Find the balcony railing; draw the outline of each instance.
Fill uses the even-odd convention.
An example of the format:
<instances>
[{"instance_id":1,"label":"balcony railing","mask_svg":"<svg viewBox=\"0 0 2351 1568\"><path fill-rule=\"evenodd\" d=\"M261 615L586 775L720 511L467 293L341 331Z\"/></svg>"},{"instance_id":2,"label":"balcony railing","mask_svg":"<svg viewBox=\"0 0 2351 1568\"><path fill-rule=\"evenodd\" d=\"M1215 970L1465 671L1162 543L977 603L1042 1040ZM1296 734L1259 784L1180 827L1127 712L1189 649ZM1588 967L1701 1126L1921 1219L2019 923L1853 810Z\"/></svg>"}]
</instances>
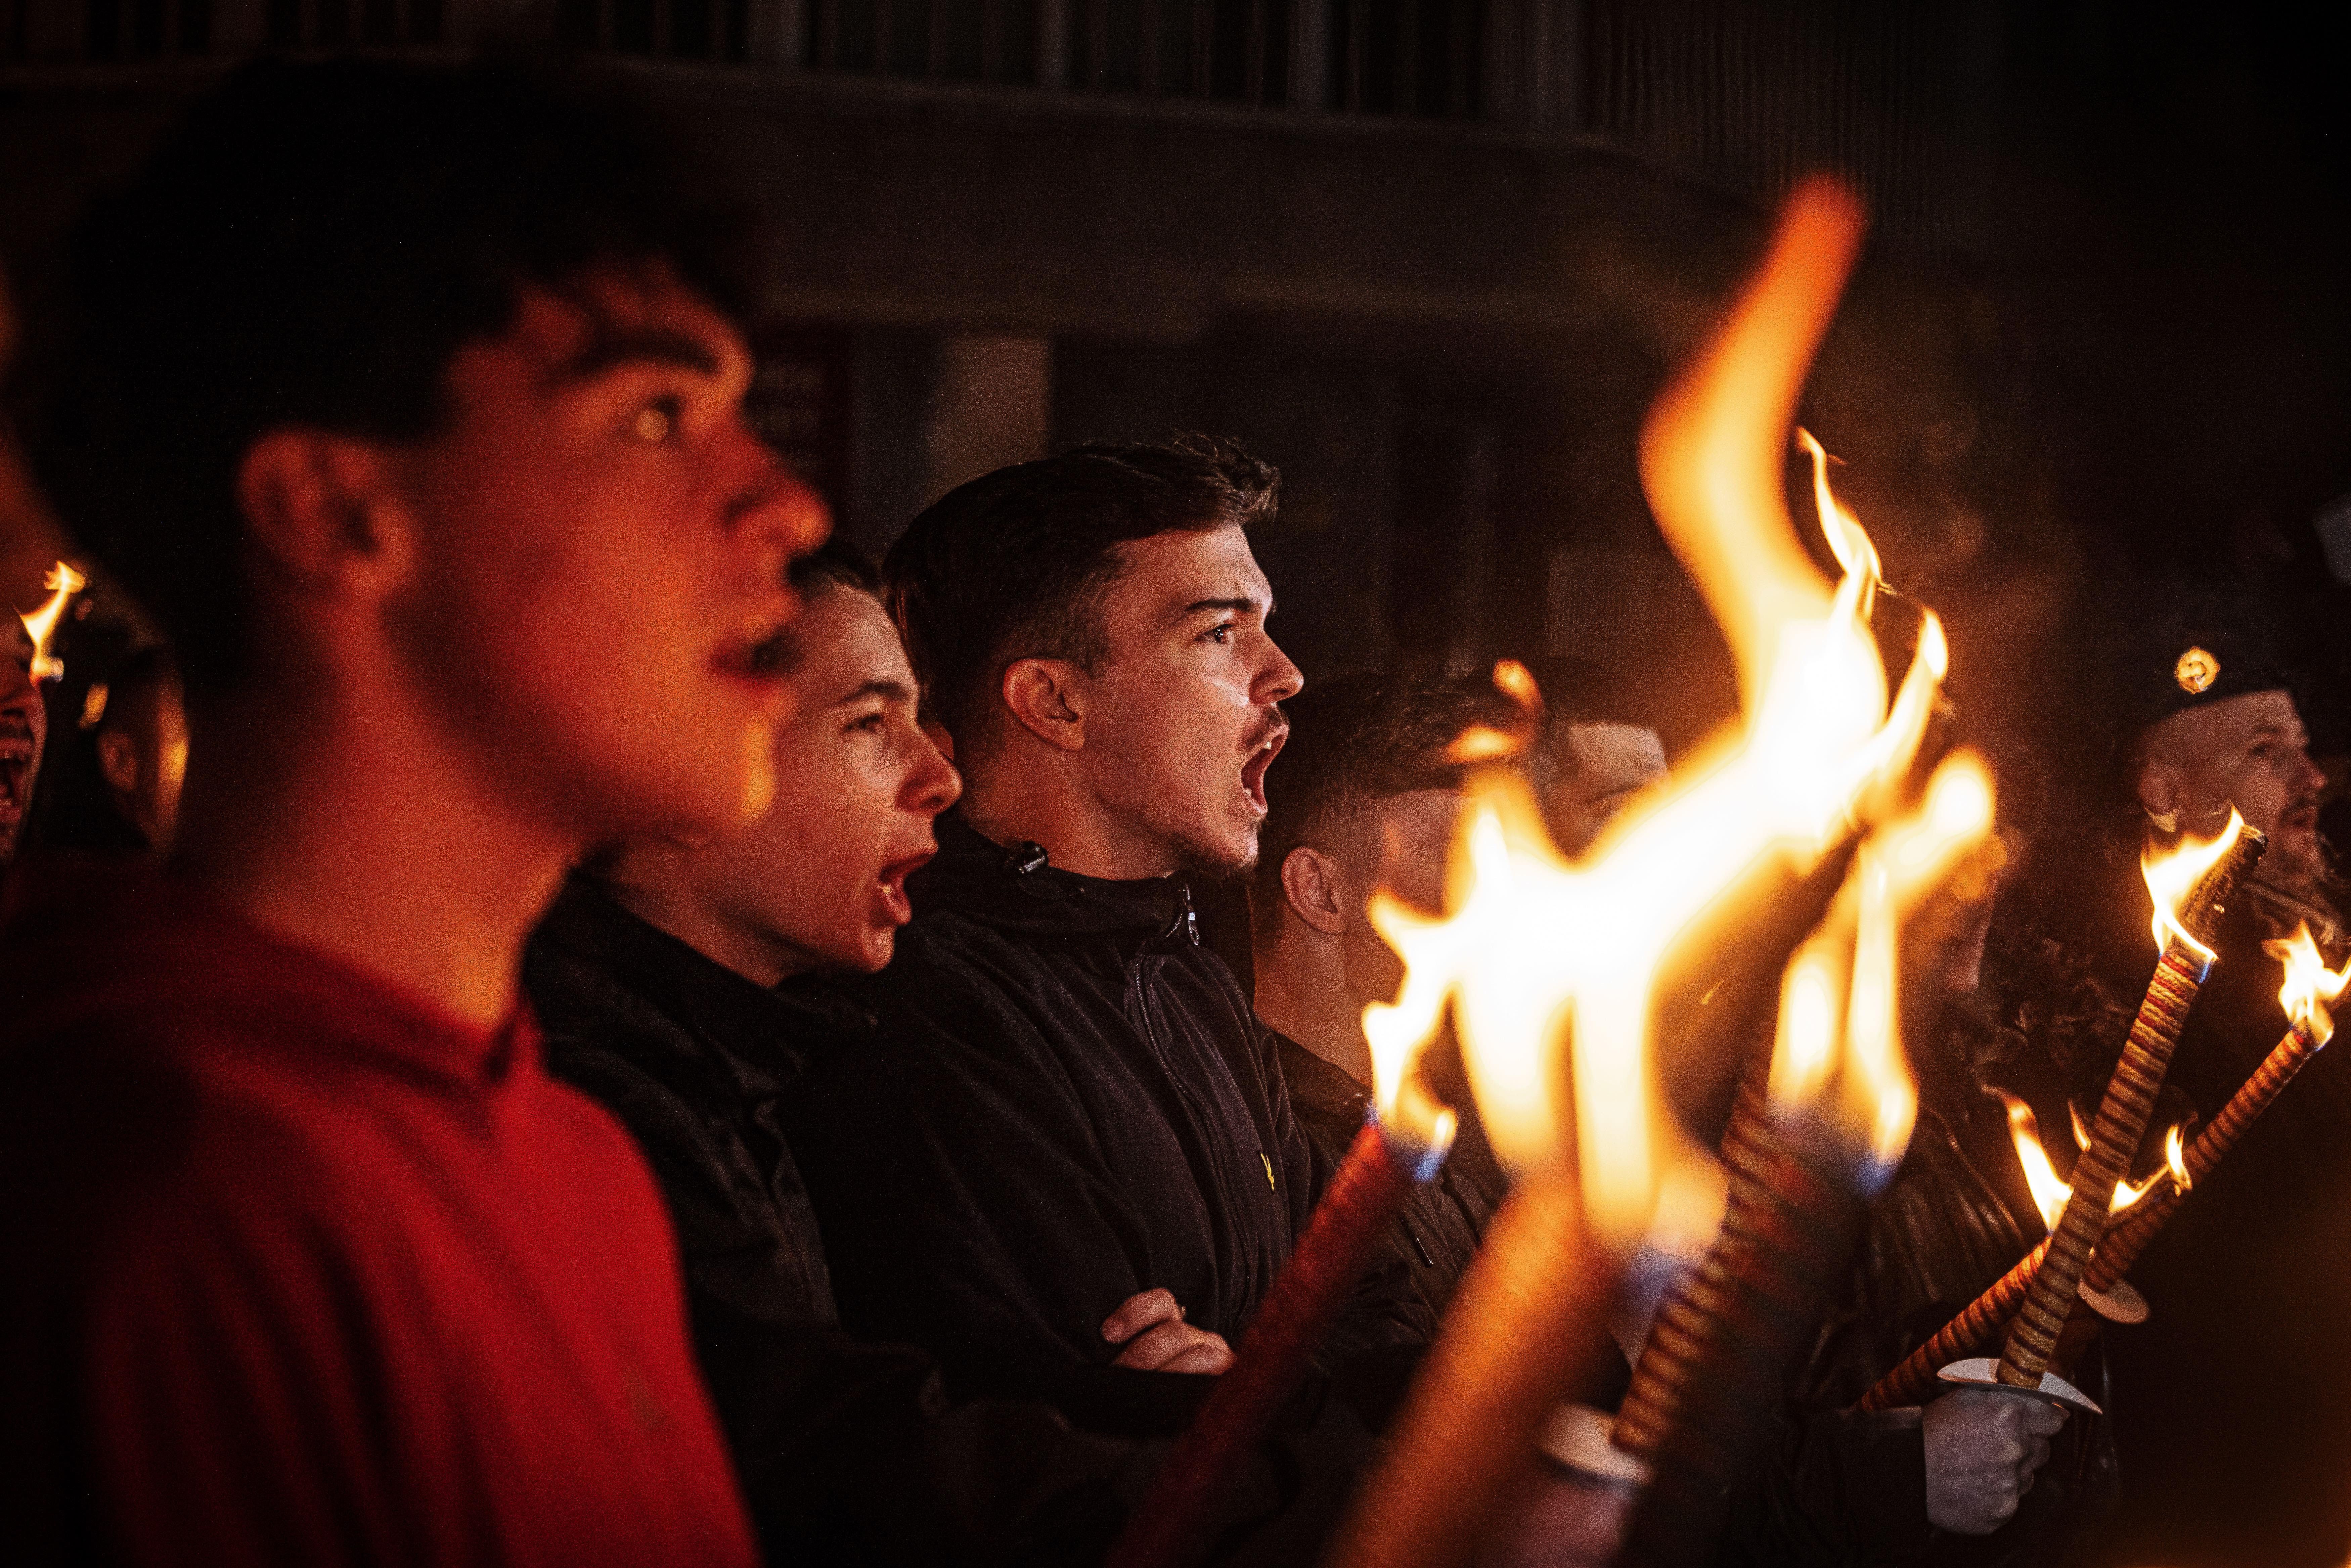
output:
<instances>
[{"instance_id":1,"label":"balcony railing","mask_svg":"<svg viewBox=\"0 0 2351 1568\"><path fill-rule=\"evenodd\" d=\"M1770 201L1802 171L1841 169L1870 195L1881 240L1932 249L1949 227L1938 151L1991 91L1981 41L1991 0L1924 0L1896 7L1869 0L550 0L557 41L585 53L758 68L767 72L1155 102L1217 104L1259 111L1484 123L1532 132L1571 132L1611 142L1709 183ZM0 67L101 65L172 58L230 58L256 48L451 48L514 26L524 0L0 0Z\"/></svg>"}]
</instances>

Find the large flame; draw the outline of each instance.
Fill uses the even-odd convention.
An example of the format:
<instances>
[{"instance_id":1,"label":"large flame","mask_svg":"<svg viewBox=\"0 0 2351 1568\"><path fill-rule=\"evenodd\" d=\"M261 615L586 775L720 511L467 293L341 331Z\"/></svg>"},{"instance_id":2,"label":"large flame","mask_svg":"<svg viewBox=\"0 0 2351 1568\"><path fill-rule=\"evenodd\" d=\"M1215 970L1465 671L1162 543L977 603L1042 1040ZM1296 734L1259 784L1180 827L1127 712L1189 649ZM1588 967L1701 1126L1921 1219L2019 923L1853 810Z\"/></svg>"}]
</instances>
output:
<instances>
[{"instance_id":1,"label":"large flame","mask_svg":"<svg viewBox=\"0 0 2351 1568\"><path fill-rule=\"evenodd\" d=\"M2002 1090L1993 1090L2005 1104L2011 1139L2034 1204L2050 1229L2053 1231L2072 1194L2070 1185L2057 1176L2038 1134L2036 1116L2026 1102ZM2118 1182L2110 1203L2109 1218L2128 1209L2168 1178L2184 1192L2189 1185L2183 1153L2185 1123L2169 1127L2166 1140L2166 1166L2137 1183ZM2077 1113L2068 1103L2077 1154L2088 1142Z\"/></svg>"},{"instance_id":2,"label":"large flame","mask_svg":"<svg viewBox=\"0 0 2351 1568\"><path fill-rule=\"evenodd\" d=\"M2153 900L2152 935L2159 948L2176 940L2209 962L2216 956L2212 949L2189 933L2182 923L2180 907L2198 884L2235 843L2244 826L2242 818L2232 806L2228 824L2216 837L2207 840L2186 838L2168 854L2158 855L2151 845L2142 857L2143 875Z\"/></svg>"},{"instance_id":3,"label":"large flame","mask_svg":"<svg viewBox=\"0 0 2351 1568\"><path fill-rule=\"evenodd\" d=\"M2305 923L2289 938L2263 942L2264 951L2283 963L2284 974L2279 995L2282 1006L2292 1023L2304 1027L2314 1043L2322 1047L2331 1040L2333 1026L2329 1004L2338 999L2351 977L2351 959L2341 971L2330 971L2326 967Z\"/></svg>"},{"instance_id":4,"label":"large flame","mask_svg":"<svg viewBox=\"0 0 2351 1568\"><path fill-rule=\"evenodd\" d=\"M1769 1082L1771 1103L1782 1115L1802 1112L1834 1094L1833 1124L1863 1130L1865 1185L1874 1186L1898 1163L1915 1121L1917 1091L1899 1032L1899 939L1902 925L1991 835L1995 808L1990 770L1979 754L1961 750L1939 765L1918 808L1863 840L1849 877L1829 915L1799 949L1784 976L1778 1036Z\"/></svg>"},{"instance_id":5,"label":"large flame","mask_svg":"<svg viewBox=\"0 0 2351 1568\"><path fill-rule=\"evenodd\" d=\"M1521 1170L1574 1149L1593 1231L1608 1246L1694 1248L1712 1237L1723 1197L1721 1171L1671 1115L1659 1085L1649 1020L1663 960L1692 922L1765 870L1807 873L1849 830L1885 817L1920 747L1948 655L1930 614L1895 700L1867 617L1881 587L1876 549L1826 490L1826 455L1811 439L1822 530L1844 571L1833 585L1801 544L1785 500L1783 452L1801 382L1859 243L1861 212L1841 187L1815 181L1798 189L1761 270L1709 349L1659 402L1643 435L1642 474L1659 527L1725 633L1738 674L1745 721L1685 767L1658 799L1622 818L1574 862L1552 843L1528 785L1511 768L1480 768L1468 782L1442 918L1432 919L1382 894L1371 904L1374 924L1406 964L1396 1002L1367 1009L1364 1023L1384 1081L1401 1085L1451 1008L1477 1102L1498 1155ZM1915 815L1864 843L1841 898L1851 910L1828 941L1805 944L1783 986L1806 1087L1782 1108L1819 1108L1873 1162L1899 1152L1916 1105L1895 1022L1895 934L1900 916L1989 823L1990 786L1980 761L1954 759Z\"/></svg>"},{"instance_id":6,"label":"large flame","mask_svg":"<svg viewBox=\"0 0 2351 1568\"><path fill-rule=\"evenodd\" d=\"M29 674L36 681L62 677L63 664L50 654L48 649L70 600L87 585L85 578L61 559L45 575L44 587L50 596L37 611L18 616L35 646Z\"/></svg>"}]
</instances>

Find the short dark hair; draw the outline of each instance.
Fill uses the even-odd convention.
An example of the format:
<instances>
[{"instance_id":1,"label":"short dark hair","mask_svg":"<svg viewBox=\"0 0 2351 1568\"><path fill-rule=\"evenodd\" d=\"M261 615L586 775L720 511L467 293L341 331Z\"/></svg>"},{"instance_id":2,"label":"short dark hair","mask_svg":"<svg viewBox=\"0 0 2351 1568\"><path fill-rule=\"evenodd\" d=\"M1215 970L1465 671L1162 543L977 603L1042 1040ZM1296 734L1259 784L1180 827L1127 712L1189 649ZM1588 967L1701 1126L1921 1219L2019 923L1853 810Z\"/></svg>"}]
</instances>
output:
<instances>
[{"instance_id":1,"label":"short dark hair","mask_svg":"<svg viewBox=\"0 0 2351 1568\"><path fill-rule=\"evenodd\" d=\"M813 595L839 588L849 588L880 598L882 591L879 571L870 557L863 550L836 534L828 538L817 549L793 561L788 574L790 586L803 595Z\"/></svg>"},{"instance_id":2,"label":"short dark hair","mask_svg":"<svg viewBox=\"0 0 2351 1568\"><path fill-rule=\"evenodd\" d=\"M1473 725L1511 729L1520 719L1520 708L1485 679L1425 680L1366 674L1317 682L1281 706L1290 720L1290 737L1268 777L1269 813L1259 831L1259 856L1250 887L1252 925L1260 936L1274 929L1283 897L1280 881L1282 861L1301 845L1346 853L1364 810L1383 800L1416 790L1458 788L1467 769L1446 755L1453 741Z\"/></svg>"},{"instance_id":3,"label":"short dark hair","mask_svg":"<svg viewBox=\"0 0 2351 1568\"><path fill-rule=\"evenodd\" d=\"M997 678L1010 663L1033 656L1066 659L1092 673L1109 655L1100 599L1123 570L1121 546L1164 533L1248 526L1274 513L1278 472L1232 444L1192 435L1165 445L1097 444L994 472L958 487L917 516L885 557L885 594L933 714L964 748L981 735Z\"/></svg>"},{"instance_id":4,"label":"short dark hair","mask_svg":"<svg viewBox=\"0 0 2351 1568\"><path fill-rule=\"evenodd\" d=\"M61 299L29 319L55 323L31 344L21 413L38 476L68 525L162 623L191 685L217 688L243 676L250 643L235 474L256 437L289 423L392 441L429 438L446 418L444 371L460 347L508 330L525 284L560 289L597 266L664 260L681 282L739 321L753 297L747 221L637 106L516 64L447 66L345 59L319 65L259 61L198 102L128 185L95 207L74 234Z\"/></svg>"}]
</instances>

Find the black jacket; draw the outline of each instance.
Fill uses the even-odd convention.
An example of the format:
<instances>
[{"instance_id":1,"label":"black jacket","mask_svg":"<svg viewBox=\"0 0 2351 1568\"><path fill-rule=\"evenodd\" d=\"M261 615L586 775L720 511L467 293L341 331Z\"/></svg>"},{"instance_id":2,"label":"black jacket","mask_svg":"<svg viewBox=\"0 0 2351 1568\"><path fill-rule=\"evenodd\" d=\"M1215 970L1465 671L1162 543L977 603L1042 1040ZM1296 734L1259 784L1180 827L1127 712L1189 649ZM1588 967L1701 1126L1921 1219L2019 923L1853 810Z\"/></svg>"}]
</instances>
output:
<instances>
[{"instance_id":1,"label":"black jacket","mask_svg":"<svg viewBox=\"0 0 2351 1568\"><path fill-rule=\"evenodd\" d=\"M1438 1176L1412 1193L1390 1237L1391 1267L1402 1266L1432 1322L1441 1316L1462 1273L1475 1255L1489 1220L1504 1196L1507 1185L1466 1097L1439 1096L1462 1109L1460 1133ZM1364 1124L1370 1090L1344 1071L1276 1030L1273 1035L1298 1121L1326 1160L1341 1161Z\"/></svg>"},{"instance_id":2,"label":"black jacket","mask_svg":"<svg viewBox=\"0 0 2351 1568\"><path fill-rule=\"evenodd\" d=\"M526 956L525 981L544 1029L552 1069L614 1110L639 1143L664 1191L678 1237L697 1358L721 1418L767 1554L777 1563L947 1564L1092 1563L1108 1544L1165 1447L1073 1431L1059 1413L1038 1404L947 1404L931 1357L912 1345L861 1343L840 1329L824 1252L782 1122L810 1052L826 1041L862 1039L872 1020L852 1001L823 984L763 989L628 913L590 880L574 878L534 936ZM1343 1407L1302 1401L1226 1500L1223 1562L1237 1564L1306 1561L1344 1500L1368 1440ZM1097 1377L1104 1403L1159 1411L1171 1425L1193 1406L1199 1380L1108 1370Z\"/></svg>"},{"instance_id":3,"label":"black jacket","mask_svg":"<svg viewBox=\"0 0 2351 1568\"><path fill-rule=\"evenodd\" d=\"M778 1116L811 1043L863 1021L821 991L803 996L767 991L629 914L593 883L575 877L536 933L526 955L525 983L546 1032L550 1068L612 1109L638 1141L664 1193L680 1245L695 1344L767 1552L773 1560L872 1563L1088 1560L1104 1545L1121 1516L1116 1491L1140 1457L1134 1445L1076 1433L1046 1409L999 1405L949 1410L929 1357L912 1346L859 1343L839 1329L825 1257Z\"/></svg>"},{"instance_id":4,"label":"black jacket","mask_svg":"<svg viewBox=\"0 0 2351 1568\"><path fill-rule=\"evenodd\" d=\"M918 1342L938 1355L957 1395L1040 1397L1079 1411L1093 1407L1089 1382L1117 1355L1099 1326L1125 1299L1155 1286L1170 1290L1195 1324L1237 1343L1301 1230L1332 1170L1296 1124L1273 1045L1221 962L1199 946L1186 886L1174 877L1119 883L1054 869L1033 845L1008 852L949 816L939 821L940 856L909 883L917 913L891 967L867 991L879 1023L869 1039L816 1063L789 1122L823 1230L844 1322L862 1335ZM1372 1347L1418 1344L1430 1328L1405 1281L1390 1272L1365 1282L1323 1350L1326 1364Z\"/></svg>"}]
</instances>

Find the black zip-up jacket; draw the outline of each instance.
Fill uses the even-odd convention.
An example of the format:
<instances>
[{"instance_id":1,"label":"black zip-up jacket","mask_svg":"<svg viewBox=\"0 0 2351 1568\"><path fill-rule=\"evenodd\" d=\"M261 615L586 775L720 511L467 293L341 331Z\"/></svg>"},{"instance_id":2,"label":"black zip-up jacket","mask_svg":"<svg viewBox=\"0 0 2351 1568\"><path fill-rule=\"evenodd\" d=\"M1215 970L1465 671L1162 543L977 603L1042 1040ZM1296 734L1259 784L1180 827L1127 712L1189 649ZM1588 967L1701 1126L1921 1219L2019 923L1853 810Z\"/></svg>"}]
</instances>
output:
<instances>
[{"instance_id":1,"label":"black zip-up jacket","mask_svg":"<svg viewBox=\"0 0 2351 1568\"><path fill-rule=\"evenodd\" d=\"M1199 944L1186 888L1175 876L1122 883L1055 869L1034 845L1000 848L948 814L938 822L941 854L909 883L917 916L869 994L879 1024L869 1040L816 1063L789 1124L824 1234L844 1323L863 1335L914 1341L937 1354L957 1395L1039 1397L1061 1404L1117 1354L1099 1327L1123 1301L1152 1287L1171 1291L1192 1323L1237 1342L1294 1244L1332 1171L1295 1123L1273 1045L1223 964ZM1326 1367L1374 1347L1417 1346L1434 1326L1396 1270L1361 1285L1322 1353Z\"/></svg>"},{"instance_id":2,"label":"black zip-up jacket","mask_svg":"<svg viewBox=\"0 0 2351 1568\"><path fill-rule=\"evenodd\" d=\"M1505 1195L1507 1184L1472 1110L1463 1111L1455 1145L1435 1179L1413 1189L1388 1239L1432 1319L1441 1316L1461 1275L1476 1254L1486 1226ZM1346 1071L1276 1030L1273 1035L1298 1120L1325 1159L1341 1160L1364 1125L1372 1093ZM1447 1103L1467 1107L1467 1098L1447 1094Z\"/></svg>"},{"instance_id":3,"label":"black zip-up jacket","mask_svg":"<svg viewBox=\"0 0 2351 1568\"><path fill-rule=\"evenodd\" d=\"M1080 1432L1044 1405L994 1402L949 1406L931 1357L914 1345L862 1343L840 1329L827 1260L783 1123L809 1055L824 1041L862 1039L872 1020L854 1001L822 983L764 989L629 913L591 880L574 877L535 934L525 958L525 982L545 1033L550 1068L612 1109L637 1140L664 1194L680 1246L694 1343L768 1559L779 1563L947 1564L1092 1563L1106 1547L1165 1447ZM1344 1497L1368 1441L1344 1408L1304 1402L1226 1501L1228 1562L1278 1563L1309 1559ZM1119 1410L1159 1409L1172 1424L1191 1409L1199 1380L1106 1369L1095 1376L1097 1401Z\"/></svg>"}]
</instances>

